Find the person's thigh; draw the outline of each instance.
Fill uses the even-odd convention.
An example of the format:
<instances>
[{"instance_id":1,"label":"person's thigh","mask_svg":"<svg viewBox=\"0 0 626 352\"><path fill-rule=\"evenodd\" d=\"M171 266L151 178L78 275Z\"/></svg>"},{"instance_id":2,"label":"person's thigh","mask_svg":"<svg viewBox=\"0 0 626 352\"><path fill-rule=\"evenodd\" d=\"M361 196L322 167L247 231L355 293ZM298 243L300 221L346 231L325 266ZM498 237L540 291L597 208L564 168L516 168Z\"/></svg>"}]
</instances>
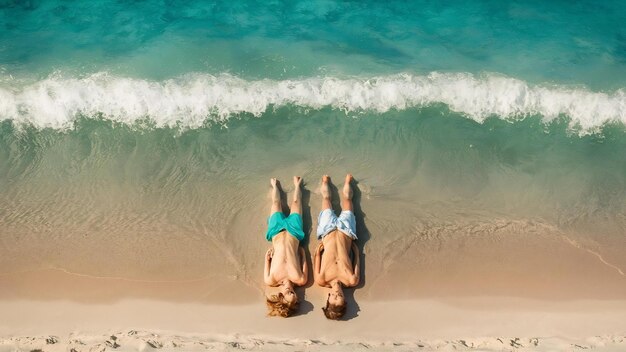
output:
<instances>
[{"instance_id":1,"label":"person's thigh","mask_svg":"<svg viewBox=\"0 0 626 352\"><path fill-rule=\"evenodd\" d=\"M356 232L356 221L354 213L351 211L342 211L339 217L338 218L338 222L341 223L341 229L345 231L348 230L349 234L353 239L357 239Z\"/></svg>"},{"instance_id":2,"label":"person's thigh","mask_svg":"<svg viewBox=\"0 0 626 352\"><path fill-rule=\"evenodd\" d=\"M322 237L329 232L336 228L337 217L334 212L330 209L325 209L320 212L318 219L317 233L318 239Z\"/></svg>"}]
</instances>

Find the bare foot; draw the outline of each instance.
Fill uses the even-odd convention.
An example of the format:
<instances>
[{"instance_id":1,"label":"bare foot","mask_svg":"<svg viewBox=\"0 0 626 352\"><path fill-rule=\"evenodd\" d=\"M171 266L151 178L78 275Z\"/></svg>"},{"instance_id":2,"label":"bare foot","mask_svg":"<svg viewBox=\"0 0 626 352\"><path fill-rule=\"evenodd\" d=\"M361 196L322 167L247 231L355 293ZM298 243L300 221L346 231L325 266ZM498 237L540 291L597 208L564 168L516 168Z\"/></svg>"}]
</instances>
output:
<instances>
[{"instance_id":1,"label":"bare foot","mask_svg":"<svg viewBox=\"0 0 626 352\"><path fill-rule=\"evenodd\" d=\"M352 193L351 182L353 181L353 177L349 172L346 176L344 185L343 190L343 194L346 199L351 199L353 191Z\"/></svg>"},{"instance_id":2,"label":"bare foot","mask_svg":"<svg viewBox=\"0 0 626 352\"><path fill-rule=\"evenodd\" d=\"M293 182L295 187L298 188L300 187L302 182L302 178L299 176L294 176L293 178Z\"/></svg>"},{"instance_id":3,"label":"bare foot","mask_svg":"<svg viewBox=\"0 0 626 352\"><path fill-rule=\"evenodd\" d=\"M278 187L279 183L280 182L276 179L278 178L271 178L270 181L271 186L274 188Z\"/></svg>"},{"instance_id":4,"label":"bare foot","mask_svg":"<svg viewBox=\"0 0 626 352\"><path fill-rule=\"evenodd\" d=\"M327 175L323 175L322 177L322 181L320 189L320 192L323 198L326 199L330 199L330 186L329 188L330 177Z\"/></svg>"}]
</instances>

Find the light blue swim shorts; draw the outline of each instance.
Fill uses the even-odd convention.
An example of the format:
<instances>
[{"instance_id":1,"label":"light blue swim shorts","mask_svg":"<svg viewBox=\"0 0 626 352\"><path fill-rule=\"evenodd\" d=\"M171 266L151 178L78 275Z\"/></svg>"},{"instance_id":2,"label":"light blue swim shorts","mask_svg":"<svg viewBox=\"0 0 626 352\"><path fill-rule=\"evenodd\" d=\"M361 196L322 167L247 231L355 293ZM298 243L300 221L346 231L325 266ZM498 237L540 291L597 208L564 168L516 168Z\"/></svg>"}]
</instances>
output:
<instances>
[{"instance_id":1,"label":"light blue swim shorts","mask_svg":"<svg viewBox=\"0 0 626 352\"><path fill-rule=\"evenodd\" d=\"M338 218L331 209L326 209L320 212L318 219L317 235L318 239L321 239L334 230L337 229L354 240L357 240L356 231L356 221L354 213L351 211L342 211Z\"/></svg>"}]
</instances>

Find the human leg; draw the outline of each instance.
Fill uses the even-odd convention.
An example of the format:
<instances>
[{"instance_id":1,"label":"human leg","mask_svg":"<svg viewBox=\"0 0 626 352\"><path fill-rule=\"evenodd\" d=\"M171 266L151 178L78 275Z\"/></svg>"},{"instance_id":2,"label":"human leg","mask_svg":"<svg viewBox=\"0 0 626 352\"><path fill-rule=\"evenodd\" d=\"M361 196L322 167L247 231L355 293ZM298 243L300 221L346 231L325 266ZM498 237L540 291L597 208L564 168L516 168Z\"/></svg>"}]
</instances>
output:
<instances>
[{"instance_id":1,"label":"human leg","mask_svg":"<svg viewBox=\"0 0 626 352\"><path fill-rule=\"evenodd\" d=\"M322 177L322 184L321 182L320 192L322 196L322 211L327 209L331 209L332 206L331 201L331 195L329 183L330 182L330 178L327 174Z\"/></svg>"},{"instance_id":2,"label":"human leg","mask_svg":"<svg viewBox=\"0 0 626 352\"><path fill-rule=\"evenodd\" d=\"M342 211L353 211L353 203L352 201L353 193L352 189L351 184L353 180L353 176L351 174L347 174L345 180L342 192L343 193L342 202Z\"/></svg>"},{"instance_id":3,"label":"human leg","mask_svg":"<svg viewBox=\"0 0 626 352\"><path fill-rule=\"evenodd\" d=\"M301 214L302 212L301 193L301 188L302 178L298 176L294 176L293 180L294 184L294 192L293 199L291 205L290 211L293 215L293 213Z\"/></svg>"},{"instance_id":4,"label":"human leg","mask_svg":"<svg viewBox=\"0 0 626 352\"><path fill-rule=\"evenodd\" d=\"M270 183L272 187L271 196L271 208L270 215L271 215L277 212L282 212L282 207L280 195L280 182L275 178L271 178Z\"/></svg>"}]
</instances>

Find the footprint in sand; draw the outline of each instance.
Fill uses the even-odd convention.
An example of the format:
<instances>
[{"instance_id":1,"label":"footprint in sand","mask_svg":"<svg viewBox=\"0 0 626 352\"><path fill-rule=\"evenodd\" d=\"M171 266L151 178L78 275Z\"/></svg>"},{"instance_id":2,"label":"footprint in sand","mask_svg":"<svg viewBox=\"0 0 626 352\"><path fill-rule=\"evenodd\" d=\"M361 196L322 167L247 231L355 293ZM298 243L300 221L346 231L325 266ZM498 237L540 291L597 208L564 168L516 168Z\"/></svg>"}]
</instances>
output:
<instances>
[{"instance_id":1,"label":"footprint in sand","mask_svg":"<svg viewBox=\"0 0 626 352\"><path fill-rule=\"evenodd\" d=\"M110 338L111 341L107 340L106 339L105 343L107 346L112 348L115 349L121 346L117 342L117 338L115 335L111 335Z\"/></svg>"},{"instance_id":2,"label":"footprint in sand","mask_svg":"<svg viewBox=\"0 0 626 352\"><path fill-rule=\"evenodd\" d=\"M54 336L48 336L50 337L46 338L46 344L56 344L58 341L58 337Z\"/></svg>"},{"instance_id":3,"label":"footprint in sand","mask_svg":"<svg viewBox=\"0 0 626 352\"><path fill-rule=\"evenodd\" d=\"M150 340L152 339L145 341L150 347L157 349L159 349L163 347L163 344L161 342L154 340Z\"/></svg>"}]
</instances>

